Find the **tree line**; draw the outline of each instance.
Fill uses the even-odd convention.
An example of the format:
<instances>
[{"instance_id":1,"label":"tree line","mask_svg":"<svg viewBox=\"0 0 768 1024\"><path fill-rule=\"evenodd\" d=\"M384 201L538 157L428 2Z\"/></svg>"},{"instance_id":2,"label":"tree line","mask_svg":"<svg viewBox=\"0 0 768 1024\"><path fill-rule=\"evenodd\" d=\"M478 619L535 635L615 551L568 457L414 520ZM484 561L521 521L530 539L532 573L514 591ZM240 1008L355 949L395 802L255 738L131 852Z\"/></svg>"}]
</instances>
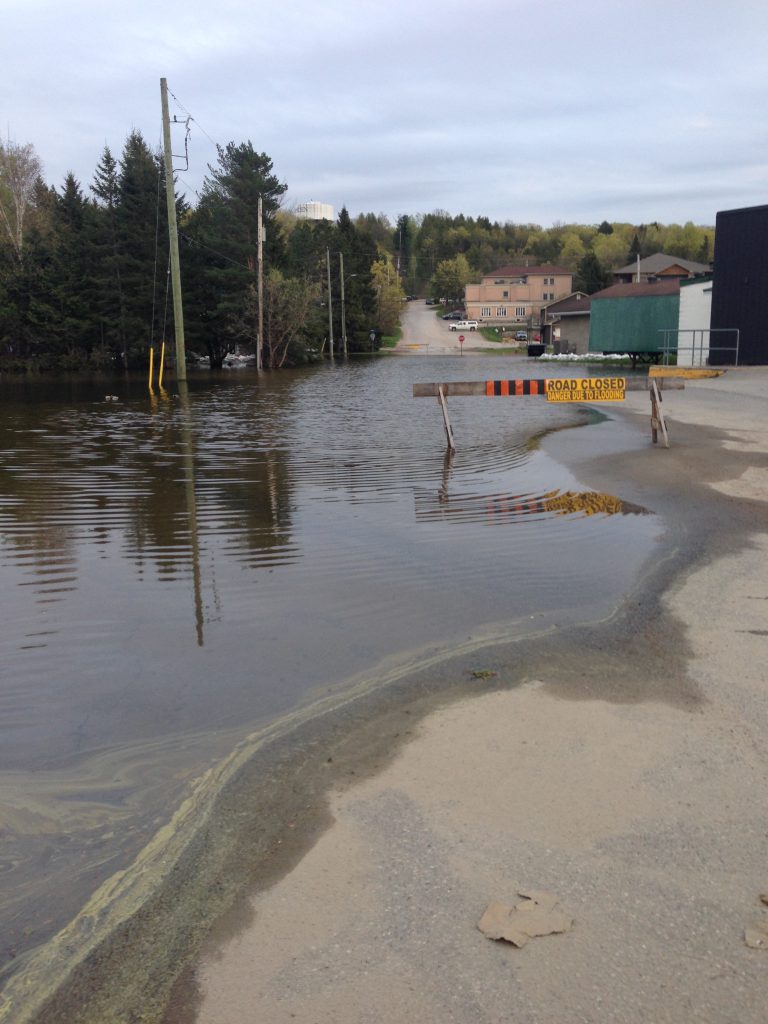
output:
<instances>
[{"instance_id":1,"label":"tree line","mask_svg":"<svg viewBox=\"0 0 768 1024\"><path fill-rule=\"evenodd\" d=\"M0 370L137 368L146 366L151 346L174 337L169 278L169 254L163 161L136 130L129 135L118 160L106 146L87 190L69 173L60 189L45 184L33 146L0 145ZM287 188L274 172L271 159L248 142L219 147L217 163L210 167L194 206L176 194L187 350L192 356L206 356L215 368L232 352L255 350L259 319L257 278L258 202L261 196L264 222L263 343L264 366L274 368L306 362L341 345L344 333L348 352L372 352L396 328L404 296L390 251L352 221L344 208L335 223L303 221L281 211L281 199Z\"/></svg>"},{"instance_id":2,"label":"tree line","mask_svg":"<svg viewBox=\"0 0 768 1024\"><path fill-rule=\"evenodd\" d=\"M439 210L421 216L402 215L393 222L384 214L362 213L353 220L343 208L335 222L302 220L282 205L287 185L280 181L267 154L257 152L250 141L220 147L194 203L176 194L187 349L219 367L230 352L255 350L259 315L256 281L258 200L261 195L266 230L262 321L264 364L274 368L303 363L344 344L350 353L376 351L383 336L396 331L405 294L462 297L464 285L503 264L552 263L573 270L575 288L592 294L610 282L613 269L658 251L708 264L712 257L713 228L707 226L617 223L541 225L491 222L487 217L454 216ZM0 369L145 367L150 346L173 337L163 161L134 130L117 160L106 146L87 187L69 173L60 189L46 185L33 145L0 144Z\"/></svg>"}]
</instances>

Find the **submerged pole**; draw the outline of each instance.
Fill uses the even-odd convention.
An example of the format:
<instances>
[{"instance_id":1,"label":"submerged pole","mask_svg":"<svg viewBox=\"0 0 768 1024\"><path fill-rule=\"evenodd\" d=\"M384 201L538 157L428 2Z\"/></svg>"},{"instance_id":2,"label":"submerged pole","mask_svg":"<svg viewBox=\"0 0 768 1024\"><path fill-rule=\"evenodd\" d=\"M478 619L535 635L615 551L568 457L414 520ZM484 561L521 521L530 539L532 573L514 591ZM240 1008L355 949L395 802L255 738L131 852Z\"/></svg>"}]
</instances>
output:
<instances>
[{"instance_id":1,"label":"submerged pole","mask_svg":"<svg viewBox=\"0 0 768 1024\"><path fill-rule=\"evenodd\" d=\"M180 269L172 157L169 111L168 106L167 83L166 78L161 78L161 95L164 157L171 271L175 334L176 376L178 381L186 381L186 361Z\"/></svg>"},{"instance_id":2,"label":"submerged pole","mask_svg":"<svg viewBox=\"0 0 768 1024\"><path fill-rule=\"evenodd\" d=\"M257 365L257 371L263 370L263 331L264 327L263 304L263 244L264 236L263 213L263 197L259 193L257 209L258 228L257 245L257 286L258 308Z\"/></svg>"}]
</instances>

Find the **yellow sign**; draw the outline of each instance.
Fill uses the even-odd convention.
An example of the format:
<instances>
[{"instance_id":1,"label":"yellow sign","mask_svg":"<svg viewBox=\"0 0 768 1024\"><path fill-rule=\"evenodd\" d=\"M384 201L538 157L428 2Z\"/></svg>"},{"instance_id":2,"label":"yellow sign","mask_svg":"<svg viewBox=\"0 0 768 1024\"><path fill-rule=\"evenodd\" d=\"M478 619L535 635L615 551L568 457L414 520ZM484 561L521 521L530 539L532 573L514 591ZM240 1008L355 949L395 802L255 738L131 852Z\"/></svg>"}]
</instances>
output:
<instances>
[{"instance_id":1,"label":"yellow sign","mask_svg":"<svg viewBox=\"0 0 768 1024\"><path fill-rule=\"evenodd\" d=\"M603 378L552 378L546 380L546 396L548 402L602 402L621 401L625 400L626 378L620 377L607 377Z\"/></svg>"}]
</instances>

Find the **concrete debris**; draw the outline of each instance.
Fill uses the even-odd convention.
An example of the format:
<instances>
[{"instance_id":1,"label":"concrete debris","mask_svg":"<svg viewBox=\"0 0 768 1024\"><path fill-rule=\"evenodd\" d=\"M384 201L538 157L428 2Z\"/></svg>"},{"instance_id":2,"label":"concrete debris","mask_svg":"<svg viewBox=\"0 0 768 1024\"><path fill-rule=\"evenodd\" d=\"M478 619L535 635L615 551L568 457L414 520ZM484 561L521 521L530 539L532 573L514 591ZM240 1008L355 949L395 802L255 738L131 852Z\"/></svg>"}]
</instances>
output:
<instances>
[{"instance_id":1,"label":"concrete debris","mask_svg":"<svg viewBox=\"0 0 768 1024\"><path fill-rule=\"evenodd\" d=\"M507 941L519 948L525 945L530 938L565 932L571 929L574 920L561 907L557 896L551 893L536 891L524 892L520 891L518 895L523 897L522 901L513 906L496 901L490 902L477 926L488 938Z\"/></svg>"},{"instance_id":2,"label":"concrete debris","mask_svg":"<svg viewBox=\"0 0 768 1024\"><path fill-rule=\"evenodd\" d=\"M747 945L752 948L759 948L768 949L768 918L754 922L745 929L744 939Z\"/></svg>"}]
</instances>

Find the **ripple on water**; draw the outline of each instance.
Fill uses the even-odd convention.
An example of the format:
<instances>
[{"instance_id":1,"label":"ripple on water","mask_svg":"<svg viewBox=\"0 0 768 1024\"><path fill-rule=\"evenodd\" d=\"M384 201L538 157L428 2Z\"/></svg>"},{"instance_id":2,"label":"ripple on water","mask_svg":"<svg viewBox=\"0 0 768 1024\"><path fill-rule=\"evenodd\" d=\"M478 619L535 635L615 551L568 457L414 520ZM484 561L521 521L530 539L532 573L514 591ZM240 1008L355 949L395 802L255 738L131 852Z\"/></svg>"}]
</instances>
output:
<instances>
[{"instance_id":1,"label":"ripple on water","mask_svg":"<svg viewBox=\"0 0 768 1024\"><path fill-rule=\"evenodd\" d=\"M605 609L627 592L659 533L658 523L617 496L593 494L530 442L541 431L584 421L579 410L547 409L545 403L450 402L459 452L447 458L438 404L411 399L413 381L494 375L494 360L463 361L384 360L260 378L246 374L192 386L190 400L149 400L142 381L116 403L103 403L104 388L79 402L26 388L23 401L0 405L0 579L6 599L0 630L0 730L6 818L22 858L3 871L6 903L0 892L0 932L11 928L20 949L27 940L12 886L23 881L24 904L39 910L33 929L72 910L56 893L67 891L75 862L84 888L138 845L147 821L165 820L187 782L257 722L281 716L312 693L376 671L393 657L482 635L485 627L541 613L576 616ZM58 830L68 834L67 856L43 858ZM111 832L131 837L123 850Z\"/></svg>"}]
</instances>

